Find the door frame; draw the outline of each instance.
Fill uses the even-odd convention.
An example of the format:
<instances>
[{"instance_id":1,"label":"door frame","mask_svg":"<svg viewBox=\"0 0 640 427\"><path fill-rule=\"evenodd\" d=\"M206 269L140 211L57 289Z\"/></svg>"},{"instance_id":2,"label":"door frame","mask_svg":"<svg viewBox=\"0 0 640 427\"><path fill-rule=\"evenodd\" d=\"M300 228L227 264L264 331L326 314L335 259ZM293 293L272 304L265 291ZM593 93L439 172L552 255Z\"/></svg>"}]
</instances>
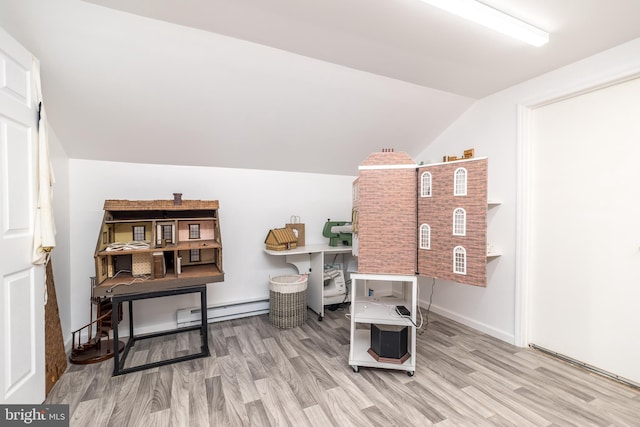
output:
<instances>
[{"instance_id":1,"label":"door frame","mask_svg":"<svg viewBox=\"0 0 640 427\"><path fill-rule=\"evenodd\" d=\"M515 290L514 345L521 347L527 347L530 343L531 313L531 273L532 265L530 248L532 243L532 228L531 196L533 188L532 174L533 170L533 162L532 153L534 141L532 130L533 116L535 109L563 100L580 96L601 89L635 79L640 77L640 64L624 71L603 76L582 84L553 92L544 96L525 101L517 105L516 176L516 243Z\"/></svg>"}]
</instances>

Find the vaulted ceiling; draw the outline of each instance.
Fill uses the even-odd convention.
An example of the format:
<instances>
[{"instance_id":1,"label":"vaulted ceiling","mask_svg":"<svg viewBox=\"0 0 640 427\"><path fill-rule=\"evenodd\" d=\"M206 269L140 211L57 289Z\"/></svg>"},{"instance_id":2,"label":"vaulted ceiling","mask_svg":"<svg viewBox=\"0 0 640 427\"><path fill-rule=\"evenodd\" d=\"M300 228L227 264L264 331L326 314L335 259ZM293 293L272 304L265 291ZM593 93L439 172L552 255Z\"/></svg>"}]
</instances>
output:
<instances>
[{"instance_id":1,"label":"vaulted ceiling","mask_svg":"<svg viewBox=\"0 0 640 427\"><path fill-rule=\"evenodd\" d=\"M45 102L52 127L70 158L184 165L263 169L356 175L358 164L371 152L390 146L415 156L472 105L475 100L640 36L640 2L633 0L484 0L488 4L552 33L548 44L536 49L414 0L0 0L0 25L40 59Z\"/></svg>"}]
</instances>

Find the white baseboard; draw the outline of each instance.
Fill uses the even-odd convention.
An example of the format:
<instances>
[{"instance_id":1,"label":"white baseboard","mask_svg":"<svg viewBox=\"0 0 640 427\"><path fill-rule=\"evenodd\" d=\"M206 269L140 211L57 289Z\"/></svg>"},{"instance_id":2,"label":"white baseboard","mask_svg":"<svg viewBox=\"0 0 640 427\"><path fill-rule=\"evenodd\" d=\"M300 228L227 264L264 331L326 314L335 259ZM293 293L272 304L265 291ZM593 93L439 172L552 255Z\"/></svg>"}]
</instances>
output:
<instances>
[{"instance_id":1,"label":"white baseboard","mask_svg":"<svg viewBox=\"0 0 640 427\"><path fill-rule=\"evenodd\" d=\"M210 323L227 320L252 316L269 313L270 308L268 299L260 299L234 303L216 305L207 307L207 322ZM197 325L201 323L201 311L199 307L178 309L176 319L177 327L184 327Z\"/></svg>"},{"instance_id":2,"label":"white baseboard","mask_svg":"<svg viewBox=\"0 0 640 427\"><path fill-rule=\"evenodd\" d=\"M268 314L270 309L268 299L256 299L241 302L220 304L207 307L207 322L209 323L264 314ZM199 325L201 322L200 307L193 307L191 308L179 309L176 313L176 320L140 326L134 324L134 332L136 336L154 333L164 331L169 331L184 327ZM129 326L128 321L121 321L118 326L119 338L120 339L129 337ZM69 354L72 347L72 339L70 336L65 342L65 352ZM87 337L83 337L84 342Z\"/></svg>"},{"instance_id":3,"label":"white baseboard","mask_svg":"<svg viewBox=\"0 0 640 427\"><path fill-rule=\"evenodd\" d=\"M155 333L165 331L170 331L174 330L178 327L175 322L164 322L160 323L138 327L139 326L134 325L134 334L137 338L137 336ZM118 326L118 334L119 340L125 338L129 338L129 327L128 322L122 321Z\"/></svg>"},{"instance_id":4,"label":"white baseboard","mask_svg":"<svg viewBox=\"0 0 640 427\"><path fill-rule=\"evenodd\" d=\"M464 325L472 328L513 345L515 345L515 339L514 335L505 331L498 329L486 324L443 308L433 304L431 306L431 311L437 314L441 315ZM429 301L418 301L421 307L424 315Z\"/></svg>"},{"instance_id":5,"label":"white baseboard","mask_svg":"<svg viewBox=\"0 0 640 427\"><path fill-rule=\"evenodd\" d=\"M72 336L69 336L67 340L64 341L64 350L66 355L69 355L71 351L72 347Z\"/></svg>"}]
</instances>

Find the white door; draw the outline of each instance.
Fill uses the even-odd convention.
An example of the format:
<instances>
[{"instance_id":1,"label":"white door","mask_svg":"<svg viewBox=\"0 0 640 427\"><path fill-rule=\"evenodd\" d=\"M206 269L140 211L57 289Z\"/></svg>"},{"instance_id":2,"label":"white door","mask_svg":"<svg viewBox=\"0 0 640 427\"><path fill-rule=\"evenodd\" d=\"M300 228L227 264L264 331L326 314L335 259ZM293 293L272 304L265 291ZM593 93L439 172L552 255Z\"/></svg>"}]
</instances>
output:
<instances>
[{"instance_id":1,"label":"white door","mask_svg":"<svg viewBox=\"0 0 640 427\"><path fill-rule=\"evenodd\" d=\"M37 182L36 144L37 130L37 110L35 88L32 81L32 56L0 27L0 403L15 404L41 404L45 399L44 286L44 272L42 266L34 266L31 262Z\"/></svg>"},{"instance_id":2,"label":"white door","mask_svg":"<svg viewBox=\"0 0 640 427\"><path fill-rule=\"evenodd\" d=\"M635 79L538 108L534 112L532 187L531 268L530 342L640 384L640 247L640 79Z\"/></svg>"}]
</instances>

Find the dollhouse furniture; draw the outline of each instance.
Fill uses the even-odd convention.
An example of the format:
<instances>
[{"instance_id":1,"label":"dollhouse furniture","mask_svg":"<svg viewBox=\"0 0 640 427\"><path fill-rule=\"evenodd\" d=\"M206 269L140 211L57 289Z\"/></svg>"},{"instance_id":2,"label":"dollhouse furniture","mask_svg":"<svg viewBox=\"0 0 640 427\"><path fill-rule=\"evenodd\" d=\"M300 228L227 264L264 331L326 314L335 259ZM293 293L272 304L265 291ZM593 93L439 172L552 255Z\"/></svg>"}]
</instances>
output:
<instances>
[{"instance_id":1,"label":"dollhouse furniture","mask_svg":"<svg viewBox=\"0 0 640 427\"><path fill-rule=\"evenodd\" d=\"M116 351L114 357L114 375L120 374L209 355L206 326L207 283L223 282L225 276L222 267L222 245L218 212L219 204L217 200L182 200L181 193L174 193L174 200L106 200L104 204L104 215L94 256L96 277L92 290L92 298L111 300L112 306L119 307L122 302L128 302L129 326L129 337L121 358ZM133 302L138 300L187 294L199 292L202 317L201 325L141 336L134 336L133 319ZM125 360L130 349L136 341L201 328L201 352L193 354L125 369ZM112 310L112 323L114 342L118 342L118 325L117 310Z\"/></svg>"},{"instance_id":2,"label":"dollhouse furniture","mask_svg":"<svg viewBox=\"0 0 640 427\"><path fill-rule=\"evenodd\" d=\"M123 351L125 344L119 341L111 340L110 333L113 329L113 305L111 300L107 298L97 297L91 297L91 310L90 317L93 321L79 329L72 332L72 340L71 351L69 355L69 361L74 364L88 364L97 363L112 358L114 354L115 348L119 352ZM122 306L116 306L116 323L122 319ZM95 286L95 277L91 278L92 287Z\"/></svg>"}]
</instances>

